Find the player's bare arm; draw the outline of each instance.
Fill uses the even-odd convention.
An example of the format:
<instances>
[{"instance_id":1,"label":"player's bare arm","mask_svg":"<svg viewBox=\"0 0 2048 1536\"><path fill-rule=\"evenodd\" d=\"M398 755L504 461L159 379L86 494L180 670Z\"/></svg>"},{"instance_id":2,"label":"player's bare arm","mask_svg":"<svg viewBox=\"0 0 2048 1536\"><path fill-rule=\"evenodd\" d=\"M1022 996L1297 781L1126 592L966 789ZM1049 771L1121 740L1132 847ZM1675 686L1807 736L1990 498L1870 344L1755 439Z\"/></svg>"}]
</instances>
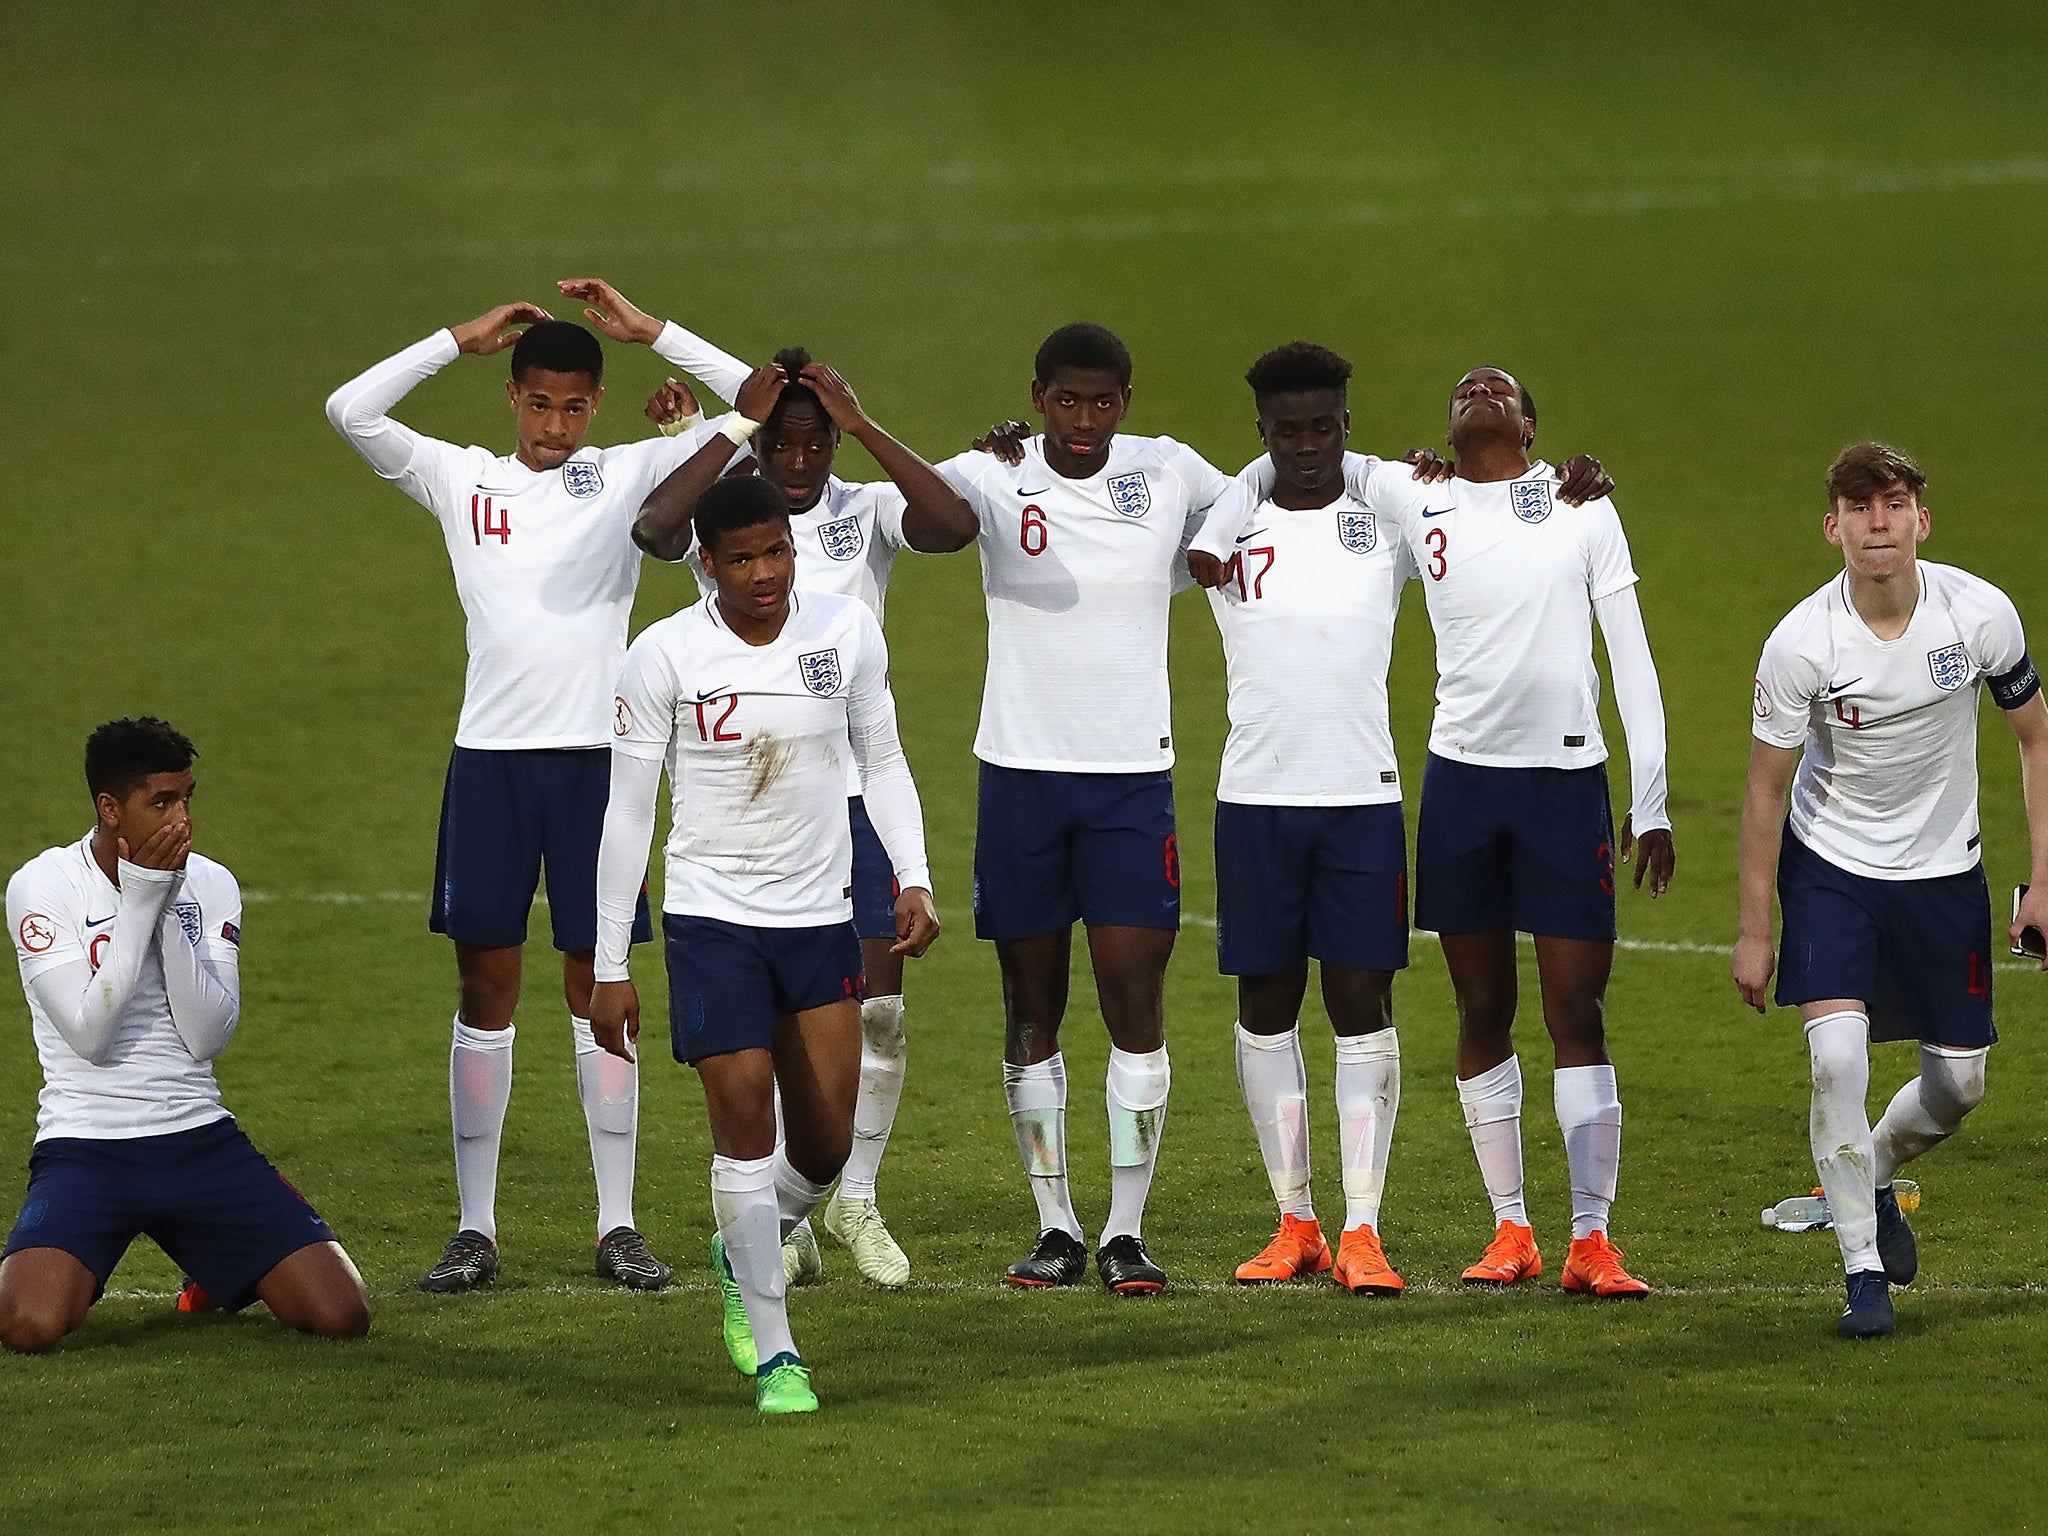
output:
<instances>
[{"instance_id":1,"label":"player's bare arm","mask_svg":"<svg viewBox=\"0 0 2048 1536\"><path fill-rule=\"evenodd\" d=\"M600 278L576 278L559 281L556 286L565 296L583 303L585 317L608 338L627 344L650 345L662 334L662 323L630 302L608 282Z\"/></svg>"},{"instance_id":2,"label":"player's bare arm","mask_svg":"<svg viewBox=\"0 0 2048 1536\"><path fill-rule=\"evenodd\" d=\"M489 356L508 349L517 342L523 327L552 319L545 309L531 303L515 302L499 306L462 325L451 327L450 331L461 353L476 356Z\"/></svg>"},{"instance_id":3,"label":"player's bare arm","mask_svg":"<svg viewBox=\"0 0 2048 1536\"><path fill-rule=\"evenodd\" d=\"M1780 845L1780 832L1790 787L1800 756L1799 748L1781 748L1753 738L1739 836L1738 867L1738 935L1731 963L1733 978L1744 1003L1763 1014L1770 1004L1769 986L1776 966L1771 913Z\"/></svg>"},{"instance_id":4,"label":"player's bare arm","mask_svg":"<svg viewBox=\"0 0 2048 1536\"><path fill-rule=\"evenodd\" d=\"M920 456L894 438L867 415L848 383L830 366L814 362L802 369L801 378L816 394L836 427L866 448L907 499L902 523L905 539L912 549L927 553L951 553L972 544L979 532L979 519L961 493Z\"/></svg>"},{"instance_id":5,"label":"player's bare arm","mask_svg":"<svg viewBox=\"0 0 2048 1536\"><path fill-rule=\"evenodd\" d=\"M647 554L665 561L681 560L693 545L692 519L699 499L724 474L740 450L740 436L723 432L711 435L700 449L659 484L644 502L633 529L634 542ZM782 370L771 363L756 368L741 387L734 407L738 415L756 428L768 419L788 381Z\"/></svg>"},{"instance_id":6,"label":"player's bare arm","mask_svg":"<svg viewBox=\"0 0 2048 1536\"><path fill-rule=\"evenodd\" d=\"M2038 692L2021 707L2004 713L2020 747L2023 796L2030 836L2030 888L2022 900L2009 931L2009 942L2017 947L2023 929L2030 926L2048 933L2048 695ZM2042 969L2048 970L2048 960L2043 960Z\"/></svg>"}]
</instances>

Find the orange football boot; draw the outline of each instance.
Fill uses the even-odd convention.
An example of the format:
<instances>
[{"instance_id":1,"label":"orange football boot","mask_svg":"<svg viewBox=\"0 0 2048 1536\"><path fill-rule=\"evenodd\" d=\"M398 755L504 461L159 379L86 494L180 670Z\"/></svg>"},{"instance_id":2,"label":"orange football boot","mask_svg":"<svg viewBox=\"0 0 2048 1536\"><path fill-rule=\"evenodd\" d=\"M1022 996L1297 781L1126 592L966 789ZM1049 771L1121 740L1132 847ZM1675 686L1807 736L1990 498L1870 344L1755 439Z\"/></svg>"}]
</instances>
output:
<instances>
[{"instance_id":1,"label":"orange football boot","mask_svg":"<svg viewBox=\"0 0 2048 1536\"><path fill-rule=\"evenodd\" d=\"M1590 1294L1603 1299L1639 1299L1649 1294L1651 1286L1627 1273L1622 1264L1623 1254L1609 1242L1604 1232L1595 1230L1587 1239L1573 1239L1561 1278L1563 1290Z\"/></svg>"},{"instance_id":2,"label":"orange football boot","mask_svg":"<svg viewBox=\"0 0 2048 1536\"><path fill-rule=\"evenodd\" d=\"M1462 1273L1462 1282L1469 1285L1505 1287L1543 1274L1542 1259L1533 1236L1533 1227L1503 1220L1499 1223L1493 1238L1479 1261Z\"/></svg>"},{"instance_id":3,"label":"orange football boot","mask_svg":"<svg viewBox=\"0 0 2048 1536\"><path fill-rule=\"evenodd\" d=\"M195 1313L218 1310L217 1305L194 1279L185 1277L176 1302L176 1310L181 1313Z\"/></svg>"},{"instance_id":4,"label":"orange football boot","mask_svg":"<svg viewBox=\"0 0 2048 1536\"><path fill-rule=\"evenodd\" d=\"M1334 1276L1338 1283L1354 1293L1388 1296L1400 1295L1404 1289L1404 1281L1392 1269L1373 1227L1364 1224L1341 1233Z\"/></svg>"},{"instance_id":5,"label":"orange football boot","mask_svg":"<svg viewBox=\"0 0 2048 1536\"><path fill-rule=\"evenodd\" d=\"M1276 1235L1258 1255L1237 1267L1234 1278L1243 1285L1279 1283L1304 1275L1320 1274L1330 1270L1333 1261L1328 1245L1317 1221L1282 1215Z\"/></svg>"}]
</instances>

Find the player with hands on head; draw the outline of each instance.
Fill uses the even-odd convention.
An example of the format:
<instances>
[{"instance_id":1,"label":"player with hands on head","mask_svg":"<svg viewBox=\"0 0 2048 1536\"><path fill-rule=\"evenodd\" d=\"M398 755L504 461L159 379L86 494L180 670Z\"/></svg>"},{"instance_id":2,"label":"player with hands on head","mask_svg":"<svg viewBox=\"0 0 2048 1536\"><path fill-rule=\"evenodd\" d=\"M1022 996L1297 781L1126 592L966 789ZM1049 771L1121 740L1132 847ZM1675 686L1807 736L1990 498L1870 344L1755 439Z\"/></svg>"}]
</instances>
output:
<instances>
[{"instance_id":1,"label":"player with hands on head","mask_svg":"<svg viewBox=\"0 0 2048 1536\"><path fill-rule=\"evenodd\" d=\"M86 742L86 780L95 802L95 827L79 842L37 855L8 881L6 905L44 1080L28 1192L0 1259L0 1344L19 1353L45 1350L82 1323L129 1244L146 1233L188 1274L179 1310L242 1309L260 1299L281 1322L313 1334L351 1338L367 1332L371 1318L361 1276L318 1214L257 1150L224 1107L212 1067L240 1024L240 890L227 869L193 850L194 747L163 720L146 717L103 724Z\"/></svg>"},{"instance_id":2,"label":"player with hands on head","mask_svg":"<svg viewBox=\"0 0 2048 1536\"><path fill-rule=\"evenodd\" d=\"M837 371L790 347L748 375L737 388L734 413L722 419L699 451L652 492L636 524L634 537L657 559L689 559L704 592L712 585L694 541L694 513L704 493L728 474L755 473L781 496L789 511L799 590L854 596L882 620L889 581L899 551L953 550L972 538L973 516L954 484L874 421ZM847 786L854 843L854 922L863 950L866 986L862 1004L862 1068L853 1153L823 1215L825 1228L849 1248L862 1275L879 1286L902 1286L911 1278L911 1262L888 1229L877 1204L877 1176L901 1100L907 1070L908 1042L901 956L894 952L894 883L889 860L869 820L857 776ZM784 1256L790 1284L806 1284L821 1272L817 1241L806 1222L792 1229ZM866 483L846 481L833 471L842 437L852 437L876 459L890 479ZM659 393L647 409L659 421L667 402Z\"/></svg>"},{"instance_id":3,"label":"player with hands on head","mask_svg":"<svg viewBox=\"0 0 2048 1536\"><path fill-rule=\"evenodd\" d=\"M2032 876L2008 934L2015 946L2025 926L2048 927L2048 713L2015 606L2001 589L1958 568L1917 558L1931 527L1922 469L1896 447L1869 441L1846 447L1827 472L1823 536L1842 551L1843 571L1793 609L1767 639L1755 685L1748 782L1740 833L1739 932L1731 972L1744 1003L1762 1013L1773 996L1772 888L1775 883L1784 928L1775 1002L1800 1009L1811 1065L1810 1143L1845 1267L1847 1299L1837 1332L1847 1338L1888 1336L1895 1325L1889 1286L1910 1284L1918 1272L1917 1244L1892 1188L1897 1169L1953 1135L1984 1096L1988 1050L1997 1037L1992 1015L1992 919L1979 835L1977 741L1980 683L1999 707L2019 744ZM1917 1040L1920 1072L1896 1093L1873 1132L1866 1109L1870 1041Z\"/></svg>"},{"instance_id":4,"label":"player with hands on head","mask_svg":"<svg viewBox=\"0 0 2048 1536\"><path fill-rule=\"evenodd\" d=\"M850 1154L861 1073L861 950L852 921L853 836L844 800L851 760L896 881L894 954L921 956L938 936L918 793L900 748L881 625L859 599L798 589L787 499L763 478L726 477L697 499L696 528L709 589L696 605L648 627L631 645L614 706L611 792L598 868L599 944L592 1027L607 1052L632 1060L640 1008L627 963L636 894L643 888L660 777L666 762L674 805L662 893L672 1052L700 1073L713 1142L714 1267L725 1298L724 1340L736 1368L753 1378L762 1413L811 1412L818 1403L789 1329L782 1240L820 1204Z\"/></svg>"},{"instance_id":5,"label":"player with hands on head","mask_svg":"<svg viewBox=\"0 0 2048 1536\"><path fill-rule=\"evenodd\" d=\"M329 420L374 470L428 510L438 521L466 619L468 662L462 708L444 787L430 928L454 941L459 993L448 1064L459 1215L456 1233L419 1283L432 1292L464 1291L489 1283L499 1271L495 1198L528 916L544 869L554 944L563 955L563 982L597 1193L596 1273L632 1289L661 1289L670 1276L633 1224L639 1088L630 1067L598 1050L587 1021L595 931L595 863L608 785L610 708L641 564L630 525L649 489L695 452L708 429L605 449L586 443L603 396L604 354L596 335L533 304L514 302L427 337L339 388L326 402ZM401 424L390 414L414 387L461 355L491 356L509 349L514 448L508 455L436 440ZM568 279L559 285L611 339L649 345L668 362L715 383L741 367L679 328L654 321L601 279Z\"/></svg>"}]
</instances>

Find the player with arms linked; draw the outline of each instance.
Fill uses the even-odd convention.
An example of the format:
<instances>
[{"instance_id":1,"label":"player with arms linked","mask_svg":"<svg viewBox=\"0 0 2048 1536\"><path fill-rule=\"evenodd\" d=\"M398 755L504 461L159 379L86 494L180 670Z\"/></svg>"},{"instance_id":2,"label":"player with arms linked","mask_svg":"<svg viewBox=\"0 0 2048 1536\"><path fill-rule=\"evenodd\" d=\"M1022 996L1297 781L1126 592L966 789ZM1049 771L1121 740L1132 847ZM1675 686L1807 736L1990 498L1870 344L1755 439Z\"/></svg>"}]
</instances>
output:
<instances>
[{"instance_id":1,"label":"player with arms linked","mask_svg":"<svg viewBox=\"0 0 2048 1536\"><path fill-rule=\"evenodd\" d=\"M440 526L465 614L468 663L463 703L444 789L430 927L454 940L460 995L450 1052L449 1086L460 1213L457 1232L420 1284L430 1291L464 1291L490 1282L499 1270L495 1197L528 915L544 867L554 943L559 952L598 1197L596 1272L632 1289L661 1289L670 1276L634 1226L632 1199L637 1145L638 1077L629 1065L598 1050L587 1020L595 939L595 864L607 792L611 703L641 564L630 527L648 490L695 451L707 429L613 448L590 448L585 440L603 395L604 351L594 335L531 304L512 303L426 338L341 387L327 400L327 417L372 468L430 511ZM411 389L461 355L491 356L512 349L506 394L516 430L512 454L455 445L418 434L389 415ZM705 367L701 342L644 314L600 279L571 279L559 285L614 340L645 343L677 365Z\"/></svg>"},{"instance_id":2,"label":"player with arms linked","mask_svg":"<svg viewBox=\"0 0 2048 1536\"><path fill-rule=\"evenodd\" d=\"M96 810L95 828L79 842L39 854L7 885L6 906L44 1078L28 1192L0 1262L0 1343L15 1351L43 1351L81 1324L128 1245L145 1232L188 1274L179 1310L241 1309L260 1299L282 1323L331 1338L366 1334L371 1320L361 1277L322 1219L250 1142L223 1105L211 1063L231 1041L240 1019L240 890L225 867L193 851L194 747L164 721L146 717L103 724L87 741L84 768Z\"/></svg>"},{"instance_id":3,"label":"player with arms linked","mask_svg":"<svg viewBox=\"0 0 2048 1536\"><path fill-rule=\"evenodd\" d=\"M704 592L713 584L695 544L692 519L703 493L728 473L756 473L786 499L795 552L798 590L854 596L881 622L893 564L900 550L954 550L973 537L974 516L954 484L872 420L839 373L792 347L747 377L706 379L714 389L733 390L736 406L693 457L653 490L635 526L634 537L646 552L664 560L690 559ZM853 905L867 983L861 1006L861 1068L852 1153L823 1217L826 1229L850 1248L861 1275L880 1286L906 1285L912 1266L877 1209L877 1176L903 1093L908 1057L902 954L897 950L896 888L890 860L874 830L856 776L848 784L853 843ZM817 1245L807 1222L791 1229L784 1262L791 1285L807 1283L821 1271ZM890 479L871 483L848 482L833 472L843 433L871 452ZM666 387L649 402L648 415L665 427L679 404Z\"/></svg>"},{"instance_id":4,"label":"player with arms linked","mask_svg":"<svg viewBox=\"0 0 2048 1536\"><path fill-rule=\"evenodd\" d=\"M1984 1095L1992 1021L1992 918L1980 851L1977 757L1978 686L1983 683L2019 741L2032 877L2010 929L2015 946L2026 928L2048 929L2048 714L2014 603L1996 586L1957 568L1918 559L1917 547L1932 531L1923 471L1904 452L1867 441L1845 448L1828 471L1823 535L1842 550L1844 571L1798 605L1768 637L1756 681L1748 784L1740 835L1740 927L1731 970L1744 1002L1763 1013L1779 956L1775 1002L1800 1009L1811 1063L1810 1141L1846 1271L1847 1304L1836 1325L1843 1338L1888 1336L1895 1325L1889 1286L1910 1284L1918 1270L1916 1242L1892 1189L1897 1169L1952 1136ZM1873 1132L1866 1108L1870 1040L1918 1040L1920 1072L1896 1093ZM1772 944L1771 896L1774 877L1784 926L1778 955Z\"/></svg>"},{"instance_id":5,"label":"player with arms linked","mask_svg":"<svg viewBox=\"0 0 2048 1536\"><path fill-rule=\"evenodd\" d=\"M758 477L729 477L697 500L697 538L712 587L697 604L647 628L631 645L614 708L611 792L598 868L599 945L592 1025L605 1049L631 1061L640 1010L627 965L636 894L642 890L661 770L667 765L674 803L663 899L673 1054L699 1070L713 1139L714 1264L725 1294L725 1342L735 1366L754 1380L763 1413L810 1412L818 1403L789 1329L781 1240L823 1200L851 1148L861 1061L861 951L851 920L852 839L846 804L848 760L856 765L876 832L894 865L898 954L921 956L937 936L918 795L898 742L886 647L876 618L857 598L793 590L795 555L786 496ZM776 1137L778 1089L785 1135Z\"/></svg>"}]
</instances>

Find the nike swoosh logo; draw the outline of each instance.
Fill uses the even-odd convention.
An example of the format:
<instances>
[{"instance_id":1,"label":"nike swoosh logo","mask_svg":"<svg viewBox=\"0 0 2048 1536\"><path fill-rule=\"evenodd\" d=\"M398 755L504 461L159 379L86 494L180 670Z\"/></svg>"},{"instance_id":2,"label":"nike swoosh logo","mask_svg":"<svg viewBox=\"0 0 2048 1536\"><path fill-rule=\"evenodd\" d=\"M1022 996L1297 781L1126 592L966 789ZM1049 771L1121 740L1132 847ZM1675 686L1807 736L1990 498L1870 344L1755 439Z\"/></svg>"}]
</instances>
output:
<instances>
[{"instance_id":1,"label":"nike swoosh logo","mask_svg":"<svg viewBox=\"0 0 2048 1536\"><path fill-rule=\"evenodd\" d=\"M1420 516L1426 519L1444 515L1456 509L1452 507L1431 509L1424 509Z\"/></svg>"},{"instance_id":2,"label":"nike swoosh logo","mask_svg":"<svg viewBox=\"0 0 2048 1536\"><path fill-rule=\"evenodd\" d=\"M728 691L724 687L719 687L696 696L693 702L700 704L709 702Z\"/></svg>"},{"instance_id":3,"label":"nike swoosh logo","mask_svg":"<svg viewBox=\"0 0 2048 1536\"><path fill-rule=\"evenodd\" d=\"M1044 495L1049 492L1050 486L1034 490L1018 489L1017 494L1022 498L1027 498Z\"/></svg>"},{"instance_id":4,"label":"nike swoosh logo","mask_svg":"<svg viewBox=\"0 0 2048 1536\"><path fill-rule=\"evenodd\" d=\"M1238 536L1235 540L1235 544L1242 545L1252 538L1263 533L1267 530L1263 527Z\"/></svg>"},{"instance_id":5,"label":"nike swoosh logo","mask_svg":"<svg viewBox=\"0 0 2048 1536\"><path fill-rule=\"evenodd\" d=\"M89 928L102 926L115 920L114 915L108 915L110 916L98 919L88 919L87 924Z\"/></svg>"},{"instance_id":6,"label":"nike swoosh logo","mask_svg":"<svg viewBox=\"0 0 2048 1536\"><path fill-rule=\"evenodd\" d=\"M1830 685L1827 691L1827 696L1831 698L1840 694L1863 680L1860 676L1847 682Z\"/></svg>"}]
</instances>

